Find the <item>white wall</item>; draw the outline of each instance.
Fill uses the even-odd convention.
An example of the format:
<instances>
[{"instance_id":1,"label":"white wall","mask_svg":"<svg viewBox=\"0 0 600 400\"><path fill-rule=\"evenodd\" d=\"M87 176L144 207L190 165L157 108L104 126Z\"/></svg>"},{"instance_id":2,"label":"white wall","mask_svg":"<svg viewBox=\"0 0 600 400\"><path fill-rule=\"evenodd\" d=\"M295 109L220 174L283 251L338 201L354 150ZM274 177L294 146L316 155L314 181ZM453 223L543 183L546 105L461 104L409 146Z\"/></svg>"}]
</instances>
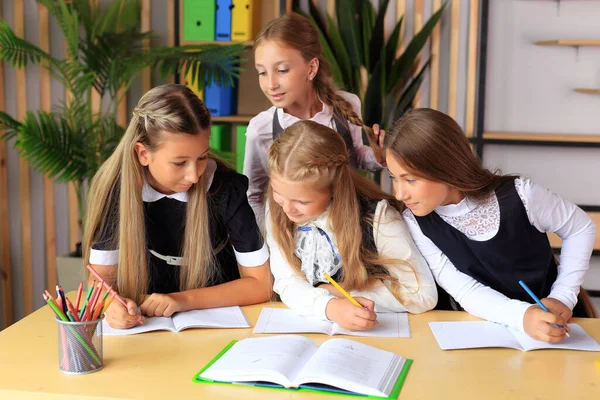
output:
<instances>
[{"instance_id":1,"label":"white wall","mask_svg":"<svg viewBox=\"0 0 600 400\"><path fill-rule=\"evenodd\" d=\"M600 39L600 1L594 0L547 1L515 0L491 0L488 39L487 79L485 106L485 131L500 131L581 134L600 134L600 95L577 94L573 89L577 87L600 88L600 47L581 47L578 51L572 47L534 45L534 41L561 39ZM520 173L528 176L569 200L579 204L600 206L600 148L578 148L502 145L484 145L483 162L489 168L501 168L504 173ZM588 289L600 290L600 257L593 257L584 285Z\"/></svg>"}]
</instances>

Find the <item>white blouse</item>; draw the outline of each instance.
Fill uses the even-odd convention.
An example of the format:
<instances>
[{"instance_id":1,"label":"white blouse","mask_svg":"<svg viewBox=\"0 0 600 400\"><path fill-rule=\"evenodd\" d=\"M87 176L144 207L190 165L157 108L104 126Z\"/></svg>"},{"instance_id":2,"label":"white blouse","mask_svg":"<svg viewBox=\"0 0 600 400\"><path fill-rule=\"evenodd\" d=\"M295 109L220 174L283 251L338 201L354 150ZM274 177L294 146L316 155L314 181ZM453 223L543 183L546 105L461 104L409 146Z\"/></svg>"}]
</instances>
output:
<instances>
[{"instance_id":1,"label":"white blouse","mask_svg":"<svg viewBox=\"0 0 600 400\"><path fill-rule=\"evenodd\" d=\"M264 227L264 197L269 181L267 173L267 151L273 140L273 132L272 125L274 113L277 112L280 125L284 129L301 120L274 106L254 117L249 123L246 133L246 142L243 174L247 176L249 180L248 200L255 213L257 221L260 227ZM371 148L363 144L362 133L363 128L349 123L349 128L357 158L359 169L376 170L383 168L376 159ZM310 120L335 129L335 122L333 118L333 107L322 102L322 110L313 116ZM354 112L361 118L361 105L360 100L356 95L341 91L336 92L351 104Z\"/></svg>"},{"instance_id":2,"label":"white blouse","mask_svg":"<svg viewBox=\"0 0 600 400\"><path fill-rule=\"evenodd\" d=\"M375 303L375 312L402 312L421 313L431 309L437 304L437 292L435 283L426 262L417 249L399 212L388 204L387 200L381 200L377 205L374 216L373 235L378 253L381 257L404 260L411 264L412 269L404 265L388 268L391 275L397 278L400 284L400 292L403 298L408 299L407 304L401 304L381 281L366 291L351 291L350 295L372 299ZM313 287L306 277L294 271L279 248L274 238L270 214L267 207L266 219L267 241L270 251L270 267L275 279L274 290L286 305L301 315L314 316L326 320L326 307L329 300L335 297L325 288ZM338 252L334 233L332 231L327 211L315 220L302 225L321 229L329 236L336 253ZM327 242L323 246L330 246Z\"/></svg>"},{"instance_id":3,"label":"white blouse","mask_svg":"<svg viewBox=\"0 0 600 400\"><path fill-rule=\"evenodd\" d=\"M525 207L529 221L539 232L555 232L563 241L557 278L548 297L558 300L571 309L576 305L577 297L587 269L595 240L596 226L586 213L574 204L561 198L556 194L524 177L515 179L515 187ZM467 311L475 316L523 330L523 318L526 311L532 304L509 298L459 271L434 243L423 234L412 212L408 209L402 214L420 251L427 261L438 284L443 288ZM494 237L499 230L500 220L500 211L497 196L493 192L487 199L478 202L465 197L459 204L436 207L435 212L446 222L463 233L471 240L485 241Z\"/></svg>"}]
</instances>

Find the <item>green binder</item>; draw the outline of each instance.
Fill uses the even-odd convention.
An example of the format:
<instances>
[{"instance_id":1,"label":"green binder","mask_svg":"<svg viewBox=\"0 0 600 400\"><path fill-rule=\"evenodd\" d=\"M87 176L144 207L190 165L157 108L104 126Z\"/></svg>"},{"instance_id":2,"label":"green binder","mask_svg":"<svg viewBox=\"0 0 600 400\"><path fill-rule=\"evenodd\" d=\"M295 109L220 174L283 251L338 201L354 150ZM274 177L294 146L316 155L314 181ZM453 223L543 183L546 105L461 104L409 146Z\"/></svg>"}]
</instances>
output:
<instances>
[{"instance_id":1,"label":"green binder","mask_svg":"<svg viewBox=\"0 0 600 400\"><path fill-rule=\"evenodd\" d=\"M246 131L248 127L247 125L238 125L235 132L236 138L236 168L239 173L243 173L244 157L245 153L246 137Z\"/></svg>"},{"instance_id":2,"label":"green binder","mask_svg":"<svg viewBox=\"0 0 600 400\"><path fill-rule=\"evenodd\" d=\"M226 353L238 340L233 340L192 378L193 382L198 383L221 384L221 385L248 386L305 393L303 392L323 393L341 396L346 396L364 398L391 399L397 399L412 363L412 359L405 359L405 363L391 392L389 397L384 397L365 395L340 390L335 390L335 388L320 388L322 389L304 387L294 388L287 388L274 384L251 382L247 384L243 382L228 382L214 381L209 379L201 378L200 375Z\"/></svg>"},{"instance_id":3,"label":"green binder","mask_svg":"<svg viewBox=\"0 0 600 400\"><path fill-rule=\"evenodd\" d=\"M184 0L183 5L183 41L215 41L216 6L216 0Z\"/></svg>"},{"instance_id":4,"label":"green binder","mask_svg":"<svg viewBox=\"0 0 600 400\"><path fill-rule=\"evenodd\" d=\"M209 145L211 149L215 149L220 151L229 152L232 150L231 143L231 124L213 124L211 127L211 135Z\"/></svg>"}]
</instances>

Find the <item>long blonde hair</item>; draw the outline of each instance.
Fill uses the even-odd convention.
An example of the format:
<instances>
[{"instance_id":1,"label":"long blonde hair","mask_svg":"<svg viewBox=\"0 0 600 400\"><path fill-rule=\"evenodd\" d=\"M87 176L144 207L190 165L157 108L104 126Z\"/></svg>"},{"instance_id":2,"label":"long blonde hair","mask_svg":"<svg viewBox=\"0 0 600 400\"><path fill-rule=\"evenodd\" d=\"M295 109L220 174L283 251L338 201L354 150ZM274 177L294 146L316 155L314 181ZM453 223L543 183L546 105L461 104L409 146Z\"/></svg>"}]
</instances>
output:
<instances>
[{"instance_id":1,"label":"long blonde hair","mask_svg":"<svg viewBox=\"0 0 600 400\"><path fill-rule=\"evenodd\" d=\"M385 158L371 127L365 126L362 120L355 112L349 102L336 93L336 88L332 77L331 66L324 56L318 33L309 20L296 13L288 13L269 22L260 33L254 43L254 50L266 41L275 41L300 52L306 63L316 58L319 62L319 68L312 81L314 89L319 99L341 113L344 118L352 124L363 128L367 135L368 140L376 158L381 163ZM346 124L346 121L337 121L338 124Z\"/></svg>"},{"instance_id":2,"label":"long blonde hair","mask_svg":"<svg viewBox=\"0 0 600 400\"><path fill-rule=\"evenodd\" d=\"M401 211L401 204L391 196L383 192L370 180L361 176L349 166L345 143L338 133L327 127L309 120L302 120L284 130L278 139L273 142L268 151L268 171L270 177L277 176L296 182L313 182L317 185L330 188L332 196L329 220L335 235L342 262L342 285L348 290L363 290L369 287L378 279L383 280L392 291L399 301L403 301L398 290L401 283L388 272L390 268L404 265L412 270L411 265L402 260L386 259L364 246L361 222L373 225L373 215L361 215L360 199L370 201L387 200L391 206ZM286 215L281 207L274 201L272 188L270 185L267 193L271 218L271 227L275 239L286 259L297 273L301 274L301 262L294 253L296 226Z\"/></svg>"},{"instance_id":3,"label":"long blonde hair","mask_svg":"<svg viewBox=\"0 0 600 400\"><path fill-rule=\"evenodd\" d=\"M114 152L101 167L91 182L84 234L84 258L88 264L91 245L108 225L114 225L118 234L111 238L110 248L119 249L119 255L116 284L120 294L139 303L147 292L149 282L146 235L142 195L142 189L147 171L139 162L134 146L139 142L152 152L158 150L169 134L210 135L210 114L201 100L187 86L170 84L156 87L145 93L134 110L133 116L123 137ZM211 244L208 225L208 210L206 194L207 178L202 175L197 184L192 185L188 192L185 233L182 252L185 264L180 267L180 291L209 286L218 274L214 260L214 251ZM110 203L119 202L118 215L109 215Z\"/></svg>"}]
</instances>

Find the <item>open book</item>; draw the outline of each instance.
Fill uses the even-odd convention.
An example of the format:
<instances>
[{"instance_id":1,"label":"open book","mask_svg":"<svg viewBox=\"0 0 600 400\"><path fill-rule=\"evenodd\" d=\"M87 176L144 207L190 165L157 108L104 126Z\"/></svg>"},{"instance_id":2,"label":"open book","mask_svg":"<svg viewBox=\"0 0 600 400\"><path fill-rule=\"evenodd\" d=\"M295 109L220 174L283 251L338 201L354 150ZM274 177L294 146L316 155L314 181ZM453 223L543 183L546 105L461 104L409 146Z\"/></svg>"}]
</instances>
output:
<instances>
[{"instance_id":1,"label":"open book","mask_svg":"<svg viewBox=\"0 0 600 400\"><path fill-rule=\"evenodd\" d=\"M429 322L430 327L438 343L443 350L464 349L494 347L501 347L512 348L524 351L543 349L562 349L592 351L600 351L600 345L577 324L569 324L571 337L557 343L549 343L535 340L523 332L496 323L484 321L462 321L458 322Z\"/></svg>"},{"instance_id":2,"label":"open book","mask_svg":"<svg viewBox=\"0 0 600 400\"><path fill-rule=\"evenodd\" d=\"M193 378L195 382L228 383L244 383L255 386L275 387L311 391L331 391L341 393L396 399L412 361L405 359L393 353L347 339L330 339L319 347L311 340L303 336L291 335L254 338L248 338L232 342Z\"/></svg>"},{"instance_id":3,"label":"open book","mask_svg":"<svg viewBox=\"0 0 600 400\"><path fill-rule=\"evenodd\" d=\"M226 307L209 309L195 310L177 313L170 317L148 317L144 319L144 324L127 329L115 329L110 327L104 319L102 323L103 335L108 336L126 335L142 333L151 331L166 330L176 332L190 328L246 328L251 327L244 315L241 309L237 305L232 307Z\"/></svg>"},{"instance_id":4,"label":"open book","mask_svg":"<svg viewBox=\"0 0 600 400\"><path fill-rule=\"evenodd\" d=\"M264 333L322 333L330 335L334 335L339 334L357 336L380 337L411 337L407 313L377 313L377 320L379 324L368 330L362 331L347 331L334 322L326 321L315 318L300 316L290 309L276 308L263 308L255 327L253 333L257 334Z\"/></svg>"}]
</instances>

